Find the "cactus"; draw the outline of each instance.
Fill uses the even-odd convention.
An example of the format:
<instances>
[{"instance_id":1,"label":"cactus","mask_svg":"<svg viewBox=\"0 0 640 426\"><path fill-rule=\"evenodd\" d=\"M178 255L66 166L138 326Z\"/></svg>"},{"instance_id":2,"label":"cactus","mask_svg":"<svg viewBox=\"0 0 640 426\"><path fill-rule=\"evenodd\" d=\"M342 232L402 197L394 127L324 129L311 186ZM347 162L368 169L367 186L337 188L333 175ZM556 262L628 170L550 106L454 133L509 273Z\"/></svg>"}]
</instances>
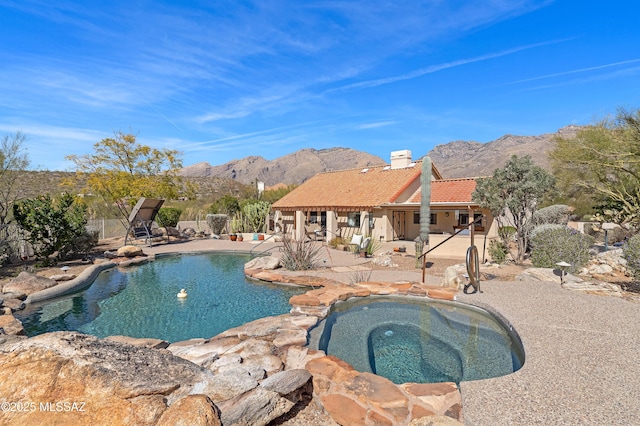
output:
<instances>
[{"instance_id":1,"label":"cactus","mask_svg":"<svg viewBox=\"0 0 640 426\"><path fill-rule=\"evenodd\" d=\"M252 232L265 232L267 222L267 218L271 208L271 204L264 201L258 201L253 203L245 205L243 208L243 212L246 219L246 222Z\"/></svg>"},{"instance_id":2,"label":"cactus","mask_svg":"<svg viewBox=\"0 0 640 426\"><path fill-rule=\"evenodd\" d=\"M430 213L431 186L432 174L432 162L429 156L425 156L422 163L421 182L421 195L420 218L420 239L427 247L429 243L430 221Z\"/></svg>"}]
</instances>

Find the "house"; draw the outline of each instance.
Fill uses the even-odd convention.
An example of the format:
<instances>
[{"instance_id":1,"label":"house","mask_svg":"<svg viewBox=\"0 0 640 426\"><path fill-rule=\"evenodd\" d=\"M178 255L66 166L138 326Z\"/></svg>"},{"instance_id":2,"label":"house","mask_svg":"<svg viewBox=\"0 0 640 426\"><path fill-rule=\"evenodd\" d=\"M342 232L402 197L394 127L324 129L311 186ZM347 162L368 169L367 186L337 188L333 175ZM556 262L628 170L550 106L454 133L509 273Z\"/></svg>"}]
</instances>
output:
<instances>
[{"instance_id":1,"label":"house","mask_svg":"<svg viewBox=\"0 0 640 426\"><path fill-rule=\"evenodd\" d=\"M368 235L383 242L388 241L404 240L411 243L419 236L420 224L421 186L420 179L422 168L422 160L413 161L409 150L391 152L391 164L321 173L316 175L273 204L275 229L297 240L320 234L327 242L338 236L349 240L354 233ZM453 251L465 253L471 234L477 238L495 238L497 226L489 211L481 209L477 204L472 202L472 194L476 185L475 178L443 179L436 166L432 164L431 182L431 228L430 247L459 230L467 237L459 235L455 237L462 249ZM473 218L480 220L471 233L467 226ZM440 250L439 255L450 255L446 249ZM456 243L447 243L442 246L454 247ZM475 245L480 246L480 242L476 240Z\"/></svg>"}]
</instances>

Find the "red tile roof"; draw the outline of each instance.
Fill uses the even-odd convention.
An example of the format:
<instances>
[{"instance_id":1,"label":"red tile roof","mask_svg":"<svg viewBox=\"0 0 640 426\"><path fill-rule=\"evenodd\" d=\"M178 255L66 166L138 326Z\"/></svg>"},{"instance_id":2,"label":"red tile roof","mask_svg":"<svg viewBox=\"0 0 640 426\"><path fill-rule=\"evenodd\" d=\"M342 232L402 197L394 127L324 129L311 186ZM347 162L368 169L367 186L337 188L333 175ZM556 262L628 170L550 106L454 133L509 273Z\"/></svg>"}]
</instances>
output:
<instances>
[{"instance_id":1,"label":"red tile roof","mask_svg":"<svg viewBox=\"0 0 640 426\"><path fill-rule=\"evenodd\" d=\"M432 181L431 186L431 203L471 203L472 199L472 194L476 187L476 180L473 178L462 178L460 179L447 179ZM421 203L421 191L417 190L410 198L409 203Z\"/></svg>"},{"instance_id":2,"label":"red tile roof","mask_svg":"<svg viewBox=\"0 0 640 426\"><path fill-rule=\"evenodd\" d=\"M276 202L272 207L277 210L350 210L359 211L395 201L401 189L406 187L420 177L422 162L417 160L415 166L397 169L391 169L387 166L373 166L366 169L361 168L322 173L316 175Z\"/></svg>"}]
</instances>

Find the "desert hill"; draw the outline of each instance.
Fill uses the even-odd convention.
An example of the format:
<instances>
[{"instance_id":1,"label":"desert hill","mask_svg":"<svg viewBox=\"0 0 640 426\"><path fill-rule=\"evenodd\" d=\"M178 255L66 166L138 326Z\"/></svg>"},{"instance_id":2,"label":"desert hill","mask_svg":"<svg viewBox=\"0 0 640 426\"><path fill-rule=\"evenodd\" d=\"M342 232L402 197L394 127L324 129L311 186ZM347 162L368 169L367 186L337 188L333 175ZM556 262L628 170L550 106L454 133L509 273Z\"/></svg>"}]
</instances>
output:
<instances>
[{"instance_id":1,"label":"desert hill","mask_svg":"<svg viewBox=\"0 0 640 426\"><path fill-rule=\"evenodd\" d=\"M215 166L205 162L183 168L180 174L186 177L202 178L213 177L232 179L242 183L248 184L257 179L269 186L280 183L291 184L299 184L320 172L385 164L390 161L364 152L346 148L335 148L319 150L307 148L270 161L258 156L251 156ZM495 169L503 166L512 155L530 155L536 164L548 170L551 168L547 152L553 148L555 137L560 136L571 137L579 130L579 126L566 126L556 132L535 136L506 135L494 141L483 143L472 141L455 141L440 145L427 153L445 178L488 176L493 174ZM425 154L414 152L413 157L417 159Z\"/></svg>"},{"instance_id":2,"label":"desert hill","mask_svg":"<svg viewBox=\"0 0 640 426\"><path fill-rule=\"evenodd\" d=\"M257 179L264 182L268 187L279 183L292 184L300 184L316 174L322 172L352 168L372 166L387 163L382 158L363 152L346 148L334 148L318 150L310 148L305 148L271 161L258 156L251 156L229 162L222 165L213 166L205 162L182 168L180 175L187 177L216 177L233 179L243 183L248 184Z\"/></svg>"},{"instance_id":3,"label":"desert hill","mask_svg":"<svg viewBox=\"0 0 640 426\"><path fill-rule=\"evenodd\" d=\"M428 153L434 163L445 178L488 176L492 175L495 169L502 167L513 154L520 156L530 155L536 164L550 171L550 161L547 153L554 147L556 136L573 137L581 127L575 126L568 126L560 129L556 132L537 136L522 136L506 135L494 141L483 143L471 141L455 141L437 146Z\"/></svg>"}]
</instances>

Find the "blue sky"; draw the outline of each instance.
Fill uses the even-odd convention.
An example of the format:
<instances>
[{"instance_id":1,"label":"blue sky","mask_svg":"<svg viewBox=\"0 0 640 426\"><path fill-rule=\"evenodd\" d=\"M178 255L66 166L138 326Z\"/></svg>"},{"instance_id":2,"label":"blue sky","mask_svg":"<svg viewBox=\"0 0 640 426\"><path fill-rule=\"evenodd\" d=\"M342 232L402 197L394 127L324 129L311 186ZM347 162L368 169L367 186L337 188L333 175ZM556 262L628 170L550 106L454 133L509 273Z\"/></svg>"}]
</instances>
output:
<instances>
[{"instance_id":1,"label":"blue sky","mask_svg":"<svg viewBox=\"0 0 640 426\"><path fill-rule=\"evenodd\" d=\"M93 144L119 130L136 133L141 144L181 150L185 166L203 161L216 165L255 154L271 160L301 148L349 147L378 155L388 161L391 150L410 149L416 159L437 145L456 140L492 141L506 134L533 135L553 132L568 124L588 124L616 112L619 107L640 108L640 3L631 0L593 1L562 0L304 1L164 1L130 0L96 1L0 0L0 135L24 131L32 169L70 170L64 155L93 153Z\"/></svg>"}]
</instances>

